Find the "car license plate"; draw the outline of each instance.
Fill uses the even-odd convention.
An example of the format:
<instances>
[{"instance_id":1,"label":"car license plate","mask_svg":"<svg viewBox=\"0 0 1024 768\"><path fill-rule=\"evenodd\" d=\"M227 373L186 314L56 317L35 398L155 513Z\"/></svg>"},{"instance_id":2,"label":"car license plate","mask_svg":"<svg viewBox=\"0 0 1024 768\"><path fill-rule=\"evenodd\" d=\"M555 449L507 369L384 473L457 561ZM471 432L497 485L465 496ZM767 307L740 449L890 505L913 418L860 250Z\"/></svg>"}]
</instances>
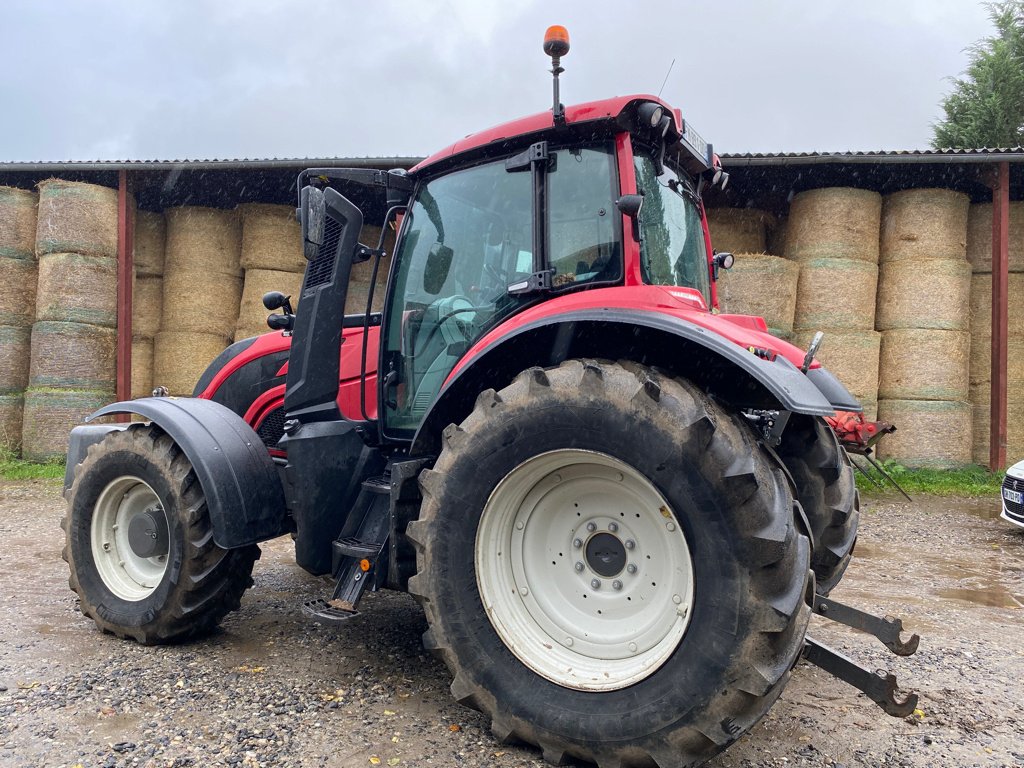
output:
<instances>
[{"instance_id":1,"label":"car license plate","mask_svg":"<svg viewBox=\"0 0 1024 768\"><path fill-rule=\"evenodd\" d=\"M1024 493L1005 488L1001 490L1003 497L1008 501L1018 504L1024 503Z\"/></svg>"}]
</instances>

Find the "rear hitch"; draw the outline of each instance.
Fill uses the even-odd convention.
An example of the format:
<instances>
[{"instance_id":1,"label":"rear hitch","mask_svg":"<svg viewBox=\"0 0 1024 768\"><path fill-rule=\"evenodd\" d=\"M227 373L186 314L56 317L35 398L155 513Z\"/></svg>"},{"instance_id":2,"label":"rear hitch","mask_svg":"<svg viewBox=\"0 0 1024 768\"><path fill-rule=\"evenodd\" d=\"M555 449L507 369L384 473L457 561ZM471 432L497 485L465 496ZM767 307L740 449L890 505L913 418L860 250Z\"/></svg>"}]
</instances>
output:
<instances>
[{"instance_id":1,"label":"rear hitch","mask_svg":"<svg viewBox=\"0 0 1024 768\"><path fill-rule=\"evenodd\" d=\"M917 709L918 695L911 692L902 698L895 675L884 671L872 671L861 666L841 653L807 636L802 654L805 659L827 672L861 691L891 716L902 718L911 714Z\"/></svg>"},{"instance_id":2,"label":"rear hitch","mask_svg":"<svg viewBox=\"0 0 1024 768\"><path fill-rule=\"evenodd\" d=\"M895 654L901 656L910 656L918 650L920 636L914 633L906 642L900 638L904 630L901 619L892 616L878 617L828 598L816 595L813 606L814 613L829 619L874 636Z\"/></svg>"}]
</instances>

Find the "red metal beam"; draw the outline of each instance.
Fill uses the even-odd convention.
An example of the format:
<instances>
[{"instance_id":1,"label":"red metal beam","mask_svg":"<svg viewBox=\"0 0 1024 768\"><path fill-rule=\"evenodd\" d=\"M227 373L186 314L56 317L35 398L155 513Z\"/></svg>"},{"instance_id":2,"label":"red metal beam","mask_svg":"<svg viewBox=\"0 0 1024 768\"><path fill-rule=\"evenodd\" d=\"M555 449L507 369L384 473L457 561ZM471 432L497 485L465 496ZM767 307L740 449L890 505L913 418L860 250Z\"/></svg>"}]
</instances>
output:
<instances>
[{"instance_id":1,"label":"red metal beam","mask_svg":"<svg viewBox=\"0 0 1024 768\"><path fill-rule=\"evenodd\" d=\"M990 438L989 468L993 471L1002 470L1006 467L1007 414L1008 269L1009 191L1009 163L1004 161L999 163L993 188L992 265L992 304Z\"/></svg>"},{"instance_id":2,"label":"red metal beam","mask_svg":"<svg viewBox=\"0 0 1024 768\"><path fill-rule=\"evenodd\" d=\"M118 401L131 399L132 305L133 275L133 250L132 211L130 205L127 170L122 169L118 171L118 227L117 250L118 269L117 310L117 354L116 393ZM128 421L130 416L122 415L117 418L121 421Z\"/></svg>"}]
</instances>

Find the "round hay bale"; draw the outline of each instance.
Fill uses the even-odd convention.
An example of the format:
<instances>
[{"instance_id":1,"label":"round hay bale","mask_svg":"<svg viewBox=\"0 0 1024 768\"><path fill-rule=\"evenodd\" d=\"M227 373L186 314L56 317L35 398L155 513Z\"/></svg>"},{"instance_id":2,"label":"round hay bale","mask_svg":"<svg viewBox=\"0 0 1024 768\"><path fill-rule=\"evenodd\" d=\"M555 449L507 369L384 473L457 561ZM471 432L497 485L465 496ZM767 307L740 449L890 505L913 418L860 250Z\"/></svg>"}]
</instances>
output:
<instances>
[{"instance_id":1,"label":"round hay bale","mask_svg":"<svg viewBox=\"0 0 1024 768\"><path fill-rule=\"evenodd\" d=\"M255 269L246 269L244 283L237 323L233 332L246 331L244 338L269 332L266 320L270 312L263 304L262 298L265 293L276 290L290 296L293 308L297 308L304 275L298 273L277 270Z\"/></svg>"},{"instance_id":2,"label":"round hay bale","mask_svg":"<svg viewBox=\"0 0 1024 768\"><path fill-rule=\"evenodd\" d=\"M133 262L137 276L162 276L164 271L166 239L166 223L162 213L143 211L135 212L133 231Z\"/></svg>"},{"instance_id":3,"label":"round hay bale","mask_svg":"<svg viewBox=\"0 0 1024 768\"><path fill-rule=\"evenodd\" d=\"M985 402L972 403L972 459L975 464L988 465L990 450L990 404L986 396ZM1007 438L1006 455L1008 464L1015 463L1024 453L1024 399L1007 401Z\"/></svg>"},{"instance_id":4,"label":"round hay bale","mask_svg":"<svg viewBox=\"0 0 1024 768\"><path fill-rule=\"evenodd\" d=\"M370 286L368 282L352 280L349 284L345 307L346 314L365 314L367 302ZM387 280L386 263L382 261L381 267L374 287L371 312L379 312L383 310Z\"/></svg>"},{"instance_id":5,"label":"round hay bale","mask_svg":"<svg viewBox=\"0 0 1024 768\"><path fill-rule=\"evenodd\" d=\"M969 199L966 194L946 189L911 189L890 194L884 198L881 218L880 259L882 263L923 259L946 259L960 261L966 260L967 223Z\"/></svg>"},{"instance_id":6,"label":"round hay bale","mask_svg":"<svg viewBox=\"0 0 1024 768\"><path fill-rule=\"evenodd\" d=\"M779 256L783 256L785 252L785 243L788 221L786 217L780 217L769 230L768 235L767 247L768 253Z\"/></svg>"},{"instance_id":7,"label":"round hay bale","mask_svg":"<svg viewBox=\"0 0 1024 768\"><path fill-rule=\"evenodd\" d=\"M217 334L174 330L175 331L162 331L156 335L154 346L153 385L166 387L172 395L191 396L195 386L205 369L230 343L229 337Z\"/></svg>"},{"instance_id":8,"label":"round hay bale","mask_svg":"<svg viewBox=\"0 0 1024 768\"><path fill-rule=\"evenodd\" d=\"M24 397L22 392L0 395L0 447L14 453L18 453L21 448L22 429L24 417Z\"/></svg>"},{"instance_id":9,"label":"round hay bale","mask_svg":"<svg viewBox=\"0 0 1024 768\"><path fill-rule=\"evenodd\" d=\"M94 256L117 257L117 191L107 187L79 182L50 179L39 183L39 199L35 248L37 255L49 253L75 253Z\"/></svg>"},{"instance_id":10,"label":"round hay bale","mask_svg":"<svg viewBox=\"0 0 1024 768\"><path fill-rule=\"evenodd\" d=\"M117 323L117 259L101 256L89 256L72 253L49 253L40 256L38 264L38 283L36 307L36 320L84 323L114 328Z\"/></svg>"},{"instance_id":11,"label":"round hay bale","mask_svg":"<svg viewBox=\"0 0 1024 768\"><path fill-rule=\"evenodd\" d=\"M241 240L241 225L239 215L234 211L191 206L166 209L166 240L164 276L180 271L243 277L240 262Z\"/></svg>"},{"instance_id":12,"label":"round hay bale","mask_svg":"<svg viewBox=\"0 0 1024 768\"><path fill-rule=\"evenodd\" d=\"M898 400L966 400L968 396L969 369L968 365L970 338L967 332L929 329L895 329L882 332L879 369L880 373L878 396L883 399Z\"/></svg>"},{"instance_id":13,"label":"round hay bale","mask_svg":"<svg viewBox=\"0 0 1024 768\"><path fill-rule=\"evenodd\" d=\"M774 220L773 216L765 211L749 208L713 208L706 211L712 246L720 252L764 253L767 248L767 228Z\"/></svg>"},{"instance_id":14,"label":"round hay bale","mask_svg":"<svg viewBox=\"0 0 1024 768\"><path fill-rule=\"evenodd\" d=\"M158 276L146 275L135 278L133 289L132 326L132 335L152 339L160 329L162 318L163 296L163 278Z\"/></svg>"},{"instance_id":15,"label":"round hay bale","mask_svg":"<svg viewBox=\"0 0 1024 768\"><path fill-rule=\"evenodd\" d=\"M992 277L990 273L977 273L972 275L970 284L969 317L972 338L991 339L992 311ZM1024 294L1024 273L1009 273L1008 278L1008 334L1010 338L1024 336L1024 304L1019 300Z\"/></svg>"},{"instance_id":16,"label":"round hay bale","mask_svg":"<svg viewBox=\"0 0 1024 768\"><path fill-rule=\"evenodd\" d=\"M983 337L971 336L969 363L969 380L971 385L987 385L991 380L991 337L987 335ZM1008 340L1007 371L1008 391L1020 390L1024 398L1024 337L1018 336L1011 336Z\"/></svg>"},{"instance_id":17,"label":"round hay bale","mask_svg":"<svg viewBox=\"0 0 1024 768\"><path fill-rule=\"evenodd\" d=\"M132 342L131 377L131 398L146 397L152 395L153 385L154 342L153 338L133 337Z\"/></svg>"},{"instance_id":18,"label":"round hay bale","mask_svg":"<svg viewBox=\"0 0 1024 768\"><path fill-rule=\"evenodd\" d=\"M722 312L763 317L769 327L789 332L793 330L793 321L796 309L797 286L800 270L800 264L771 254L737 254L734 266L729 270L720 270L717 288L719 301Z\"/></svg>"},{"instance_id":19,"label":"round hay bale","mask_svg":"<svg viewBox=\"0 0 1024 768\"><path fill-rule=\"evenodd\" d=\"M162 330L191 331L218 335L227 338L233 334L238 320L242 288L242 279L223 274L218 275L198 270L168 269L163 278Z\"/></svg>"},{"instance_id":20,"label":"round hay bale","mask_svg":"<svg viewBox=\"0 0 1024 768\"><path fill-rule=\"evenodd\" d=\"M953 468L971 463L971 409L969 403L957 401L895 400L880 399L878 403L878 419L896 425L898 431L885 437L877 443L876 454L881 459L891 459L907 467Z\"/></svg>"},{"instance_id":21,"label":"round hay bale","mask_svg":"<svg viewBox=\"0 0 1024 768\"><path fill-rule=\"evenodd\" d=\"M0 316L6 325L29 327L35 322L38 274L38 263L33 259L8 258L0 256Z\"/></svg>"},{"instance_id":22,"label":"round hay bale","mask_svg":"<svg viewBox=\"0 0 1024 768\"><path fill-rule=\"evenodd\" d=\"M920 260L883 263L880 270L877 298L876 328L883 331L901 328L929 328L945 330L969 330L970 266L965 262L937 259Z\"/></svg>"},{"instance_id":23,"label":"round hay bale","mask_svg":"<svg viewBox=\"0 0 1024 768\"><path fill-rule=\"evenodd\" d=\"M303 253L300 225L296 220L294 206L250 203L237 206L242 222L241 265L246 270L272 270L299 273L304 272L307 263Z\"/></svg>"},{"instance_id":24,"label":"round hay bale","mask_svg":"<svg viewBox=\"0 0 1024 768\"><path fill-rule=\"evenodd\" d=\"M816 330L822 328L857 330L873 330L875 323L875 298L878 273L878 265L862 260L825 258L802 262L798 283L794 328L802 330Z\"/></svg>"},{"instance_id":25,"label":"round hay bale","mask_svg":"<svg viewBox=\"0 0 1024 768\"><path fill-rule=\"evenodd\" d=\"M31 388L25 392L23 431L23 457L35 461L43 461L66 456L69 433L73 427L82 423L87 416L97 409L117 400L113 391L86 391L43 389Z\"/></svg>"},{"instance_id":26,"label":"round hay bale","mask_svg":"<svg viewBox=\"0 0 1024 768\"><path fill-rule=\"evenodd\" d=\"M38 197L35 192L0 185L0 257L24 259L33 259L36 233Z\"/></svg>"},{"instance_id":27,"label":"round hay bale","mask_svg":"<svg viewBox=\"0 0 1024 768\"><path fill-rule=\"evenodd\" d=\"M809 190L795 195L790 205L784 252L787 258L802 261L823 258L839 258L860 260L877 263L879 259L879 234L882 200L878 192L846 187L835 187Z\"/></svg>"},{"instance_id":28,"label":"round hay bale","mask_svg":"<svg viewBox=\"0 0 1024 768\"><path fill-rule=\"evenodd\" d=\"M7 394L24 390L28 384L30 349L31 327L0 326L0 393Z\"/></svg>"},{"instance_id":29,"label":"round hay bale","mask_svg":"<svg viewBox=\"0 0 1024 768\"><path fill-rule=\"evenodd\" d=\"M971 204L969 209L966 252L967 258L975 273L992 272L992 221L993 211L991 203ZM1011 202L1010 206L1008 259L1010 272L1024 272L1024 202Z\"/></svg>"},{"instance_id":30,"label":"round hay bale","mask_svg":"<svg viewBox=\"0 0 1024 768\"><path fill-rule=\"evenodd\" d=\"M115 390L116 370L116 346L117 334L115 329L81 323L42 321L32 327L29 383L31 387L76 390L96 390L111 391Z\"/></svg>"},{"instance_id":31,"label":"round hay bale","mask_svg":"<svg viewBox=\"0 0 1024 768\"><path fill-rule=\"evenodd\" d=\"M878 395L880 346L882 334L872 330L820 329L824 331L824 339L816 357L863 405L876 402ZM807 349L813 338L815 331L799 331L794 333L793 343L802 349Z\"/></svg>"}]
</instances>

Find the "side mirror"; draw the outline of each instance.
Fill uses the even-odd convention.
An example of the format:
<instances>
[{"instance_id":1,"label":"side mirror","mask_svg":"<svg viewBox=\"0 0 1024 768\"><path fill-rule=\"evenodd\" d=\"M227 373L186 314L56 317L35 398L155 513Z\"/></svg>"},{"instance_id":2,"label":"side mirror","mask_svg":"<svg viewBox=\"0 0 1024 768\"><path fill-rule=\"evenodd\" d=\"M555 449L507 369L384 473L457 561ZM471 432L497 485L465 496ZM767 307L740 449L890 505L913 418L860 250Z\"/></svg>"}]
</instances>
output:
<instances>
[{"instance_id":1,"label":"side mirror","mask_svg":"<svg viewBox=\"0 0 1024 768\"><path fill-rule=\"evenodd\" d=\"M824 337L824 332L818 331L814 335L806 353L803 363L801 367L801 371L806 374L815 357Z\"/></svg>"},{"instance_id":2,"label":"side mirror","mask_svg":"<svg viewBox=\"0 0 1024 768\"><path fill-rule=\"evenodd\" d=\"M278 291L272 291L264 294L262 300L265 308L271 311L279 309L283 307L287 314L294 314L290 301L290 297Z\"/></svg>"},{"instance_id":3,"label":"side mirror","mask_svg":"<svg viewBox=\"0 0 1024 768\"><path fill-rule=\"evenodd\" d=\"M319 247L323 244L326 216L326 205L323 191L312 186L306 186L301 190L300 199L300 206L298 211L303 241L304 256L308 260L312 260L316 257Z\"/></svg>"},{"instance_id":4,"label":"side mirror","mask_svg":"<svg viewBox=\"0 0 1024 768\"><path fill-rule=\"evenodd\" d=\"M451 248L441 243L435 243L430 249L425 263L423 277L423 290L432 295L437 295L442 289L448 277L454 253Z\"/></svg>"},{"instance_id":5,"label":"side mirror","mask_svg":"<svg viewBox=\"0 0 1024 768\"><path fill-rule=\"evenodd\" d=\"M632 223L632 231L634 239L639 242L641 239L642 235L639 225L639 218L645 197L641 194L628 194L622 196L617 199L615 204L622 214L630 218Z\"/></svg>"},{"instance_id":6,"label":"side mirror","mask_svg":"<svg viewBox=\"0 0 1024 768\"><path fill-rule=\"evenodd\" d=\"M715 253L712 260L712 277L716 282L719 278L719 269L731 269L735 262L735 258L733 254L728 252Z\"/></svg>"}]
</instances>

